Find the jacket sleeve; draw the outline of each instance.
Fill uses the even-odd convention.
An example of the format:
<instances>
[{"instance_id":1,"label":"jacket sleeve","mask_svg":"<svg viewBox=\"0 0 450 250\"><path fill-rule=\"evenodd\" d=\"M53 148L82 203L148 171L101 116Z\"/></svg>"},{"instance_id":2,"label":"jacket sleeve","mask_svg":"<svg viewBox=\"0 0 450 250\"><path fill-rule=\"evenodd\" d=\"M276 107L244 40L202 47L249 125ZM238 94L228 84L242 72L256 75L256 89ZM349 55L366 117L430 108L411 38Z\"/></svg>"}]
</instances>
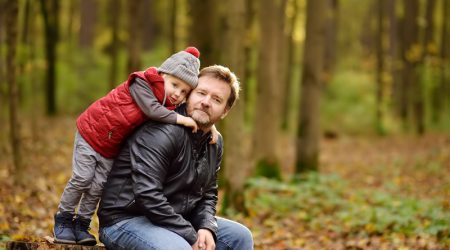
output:
<instances>
[{"instance_id":1,"label":"jacket sleeve","mask_svg":"<svg viewBox=\"0 0 450 250\"><path fill-rule=\"evenodd\" d=\"M175 111L168 109L161 104L155 96L153 92L145 81L139 78L135 78L129 88L130 93L133 99L137 104L141 110L149 119L156 121L165 123L176 124L177 116Z\"/></svg>"},{"instance_id":2,"label":"jacket sleeve","mask_svg":"<svg viewBox=\"0 0 450 250\"><path fill-rule=\"evenodd\" d=\"M168 201L163 192L163 184L166 176L167 176L171 158L180 143L175 141L174 130L170 135L165 126L159 126L155 123L156 126L146 126L141 133L131 145L130 150L132 169L132 182L135 199L136 204L152 222L178 234L188 241L189 244L194 244L197 239L197 235L196 231L189 221L185 220L181 215L176 213Z\"/></svg>"},{"instance_id":3,"label":"jacket sleeve","mask_svg":"<svg viewBox=\"0 0 450 250\"><path fill-rule=\"evenodd\" d=\"M214 167L214 176L205 187L204 194L202 200L198 204L191 214L191 220L192 224L196 230L201 229L206 229L210 230L213 234L214 238L217 239L217 236L216 236L218 228L216 217L215 218L218 193L217 175L220 168L222 158L223 146L223 141L220 135L217 144L209 145L212 150L210 150L211 157L213 157L213 159L217 159L217 163Z\"/></svg>"}]
</instances>

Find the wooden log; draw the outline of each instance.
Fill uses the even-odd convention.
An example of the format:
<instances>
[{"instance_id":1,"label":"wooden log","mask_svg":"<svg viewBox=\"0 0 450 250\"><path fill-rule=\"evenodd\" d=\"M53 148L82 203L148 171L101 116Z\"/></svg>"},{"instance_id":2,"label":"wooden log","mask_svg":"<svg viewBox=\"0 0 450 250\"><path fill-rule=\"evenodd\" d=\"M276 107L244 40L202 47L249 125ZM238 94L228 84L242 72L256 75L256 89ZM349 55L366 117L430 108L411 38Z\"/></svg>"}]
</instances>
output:
<instances>
[{"instance_id":1,"label":"wooden log","mask_svg":"<svg viewBox=\"0 0 450 250\"><path fill-rule=\"evenodd\" d=\"M54 243L52 237L46 236L43 241L36 242L16 241L12 241L6 242L6 249L9 250L50 250L48 249L57 250L107 250L101 242L99 245L93 246L72 245L68 244L58 244Z\"/></svg>"}]
</instances>

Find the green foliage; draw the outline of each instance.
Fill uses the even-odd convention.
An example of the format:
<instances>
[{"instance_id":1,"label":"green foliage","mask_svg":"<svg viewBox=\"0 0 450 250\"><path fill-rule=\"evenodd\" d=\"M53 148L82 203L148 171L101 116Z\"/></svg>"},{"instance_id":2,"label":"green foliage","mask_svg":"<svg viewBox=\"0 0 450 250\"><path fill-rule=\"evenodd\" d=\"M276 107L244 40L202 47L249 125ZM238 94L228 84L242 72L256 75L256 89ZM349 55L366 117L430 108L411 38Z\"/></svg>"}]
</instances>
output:
<instances>
[{"instance_id":1,"label":"green foliage","mask_svg":"<svg viewBox=\"0 0 450 250\"><path fill-rule=\"evenodd\" d=\"M64 55L65 60L61 60L57 67L58 77L58 106L62 113L73 113L78 114L88 107L92 102L105 95L111 90L109 79L110 69L110 58L105 54L97 50L79 50L75 53L67 48ZM156 48L150 52L146 52L142 54L142 62L141 69L143 70L151 66L158 66L169 56L169 52L162 48ZM124 51L120 51L119 58L119 72L116 72L117 82L111 84L117 86L127 79L128 75L132 72L126 72L126 63L128 59Z\"/></svg>"},{"instance_id":2,"label":"green foliage","mask_svg":"<svg viewBox=\"0 0 450 250\"><path fill-rule=\"evenodd\" d=\"M104 95L109 91L108 72L108 57L94 50L80 50L75 53L71 53L67 58L68 61L62 62L58 65L58 80L59 86L57 87L58 95L58 109L64 112L73 113L79 113L89 106L93 102L100 97Z\"/></svg>"},{"instance_id":3,"label":"green foliage","mask_svg":"<svg viewBox=\"0 0 450 250\"><path fill-rule=\"evenodd\" d=\"M442 83L441 74L441 69L435 65L430 62L427 64L421 65L418 70L420 78L420 82L422 91L422 96L424 101L425 115L426 128L430 130L437 130L446 131L450 130L450 117L447 106L448 104L444 98L442 98L443 93L435 93L441 91L439 85L443 84ZM440 100L441 104L440 111L439 108L433 105L437 100ZM441 95L436 97L436 94Z\"/></svg>"},{"instance_id":4,"label":"green foliage","mask_svg":"<svg viewBox=\"0 0 450 250\"><path fill-rule=\"evenodd\" d=\"M373 129L375 113L375 95L369 94L374 92L375 85L370 74L359 69L355 70L338 71L330 84L325 89L322 108L321 111L323 115L321 123L325 131L340 131L352 134L366 133Z\"/></svg>"},{"instance_id":5,"label":"green foliage","mask_svg":"<svg viewBox=\"0 0 450 250\"><path fill-rule=\"evenodd\" d=\"M246 207L251 215L260 217L264 215L276 218L282 218L288 216L308 225L311 229L324 229L342 233L354 233L379 234L400 233L408 235L415 234L421 235L446 236L450 231L450 211L444 207L438 200L421 200L393 195L385 191L381 191L365 189L355 190L348 186L344 180L335 175L327 175L315 173L309 173L296 177L292 183L284 183L271 179L259 178L251 179L245 194L246 200Z\"/></svg>"},{"instance_id":6,"label":"green foliage","mask_svg":"<svg viewBox=\"0 0 450 250\"><path fill-rule=\"evenodd\" d=\"M280 168L279 164L275 163L271 163L266 160L267 159L261 159L257 164L255 169L254 176L264 177L268 178L272 178L277 180L281 180L281 175Z\"/></svg>"},{"instance_id":7,"label":"green foliage","mask_svg":"<svg viewBox=\"0 0 450 250\"><path fill-rule=\"evenodd\" d=\"M0 250L6 249L5 246L6 246L6 242L10 241L12 239L9 236L5 235L0 235Z\"/></svg>"}]
</instances>

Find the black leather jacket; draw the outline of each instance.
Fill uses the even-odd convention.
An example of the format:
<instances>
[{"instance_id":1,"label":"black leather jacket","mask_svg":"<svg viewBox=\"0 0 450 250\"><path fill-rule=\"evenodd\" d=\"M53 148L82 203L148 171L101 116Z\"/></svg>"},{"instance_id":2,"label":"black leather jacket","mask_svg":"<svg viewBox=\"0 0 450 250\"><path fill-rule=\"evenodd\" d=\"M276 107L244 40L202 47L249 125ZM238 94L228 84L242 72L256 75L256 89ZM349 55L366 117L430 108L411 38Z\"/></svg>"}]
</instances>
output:
<instances>
[{"instance_id":1,"label":"black leather jacket","mask_svg":"<svg viewBox=\"0 0 450 250\"><path fill-rule=\"evenodd\" d=\"M217 173L219 169L222 156L222 140L220 136L217 144L209 145L210 134L194 133L188 128L181 126L148 121L127 139L119 155L116 159L105 185L98 212L100 227L106 227L114 224L122 220L138 216L145 216L153 223L168 229L180 235L192 245L197 239L197 230L201 228L208 229L216 236L217 222L215 218L217 199ZM185 104L177 109L180 114L185 114Z\"/></svg>"}]
</instances>

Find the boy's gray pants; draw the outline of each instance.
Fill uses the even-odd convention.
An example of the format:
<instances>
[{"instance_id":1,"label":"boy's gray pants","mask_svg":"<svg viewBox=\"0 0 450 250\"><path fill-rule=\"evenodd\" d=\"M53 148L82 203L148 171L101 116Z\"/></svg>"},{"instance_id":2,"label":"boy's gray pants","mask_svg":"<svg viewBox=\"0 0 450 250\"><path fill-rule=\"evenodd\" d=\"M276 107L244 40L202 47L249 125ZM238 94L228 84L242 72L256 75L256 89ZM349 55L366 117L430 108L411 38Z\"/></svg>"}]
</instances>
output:
<instances>
[{"instance_id":1,"label":"boy's gray pants","mask_svg":"<svg viewBox=\"0 0 450 250\"><path fill-rule=\"evenodd\" d=\"M109 159L102 156L93 149L82 137L77 130L75 137L72 165L73 170L72 175L65 188L61 198L60 203L58 208L59 212L69 212L74 214L77 207L79 205L77 214L80 218L91 219L95 211L101 196L104 184L113 164L113 159Z\"/></svg>"}]
</instances>

